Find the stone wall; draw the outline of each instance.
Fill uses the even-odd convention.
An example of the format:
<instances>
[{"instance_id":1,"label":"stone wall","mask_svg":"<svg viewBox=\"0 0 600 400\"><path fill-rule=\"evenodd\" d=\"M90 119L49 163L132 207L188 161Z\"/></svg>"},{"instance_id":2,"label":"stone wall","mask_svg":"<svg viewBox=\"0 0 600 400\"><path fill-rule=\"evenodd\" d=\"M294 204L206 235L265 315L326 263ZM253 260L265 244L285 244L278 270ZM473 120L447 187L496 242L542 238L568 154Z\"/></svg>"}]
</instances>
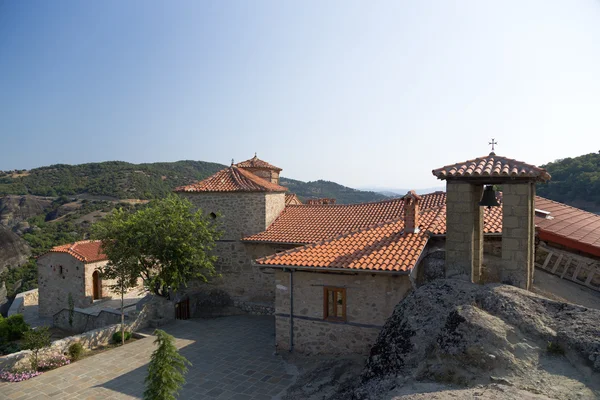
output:
<instances>
[{"instance_id":1,"label":"stone wall","mask_svg":"<svg viewBox=\"0 0 600 400\"><path fill-rule=\"evenodd\" d=\"M179 193L208 215L212 213L220 215L216 222L223 231L222 240L239 240L244 237L264 231L285 207L285 193L245 192L225 192L223 193Z\"/></svg>"},{"instance_id":2,"label":"stone wall","mask_svg":"<svg viewBox=\"0 0 600 400\"><path fill-rule=\"evenodd\" d=\"M237 305L247 301L250 308L260 306L272 307L275 299L274 288L274 280L272 272L262 270L252 265L252 261L257 258L272 254L278 251L292 246L277 246L265 244L242 243L242 238L265 230L279 215L285 206L285 193L239 193L181 193L206 214L214 213L220 216L216 222L225 234L216 243L215 253L218 259L215 266L220 276L213 279L208 285L202 282L191 282L185 293L190 294L218 289L225 291Z\"/></svg>"},{"instance_id":3,"label":"stone wall","mask_svg":"<svg viewBox=\"0 0 600 400\"><path fill-rule=\"evenodd\" d=\"M85 279L85 268L84 263L65 253L48 253L37 259L38 273L39 305L39 312L41 316L51 316L58 312L64 308L68 308L68 296L70 292L73 299L75 306L82 308L87 306L92 303L91 297L86 296Z\"/></svg>"},{"instance_id":4,"label":"stone wall","mask_svg":"<svg viewBox=\"0 0 600 400\"><path fill-rule=\"evenodd\" d=\"M503 206L502 254L503 265L501 272L501 282L526 289L530 288L533 282L534 264L534 248L535 228L534 217L535 185L531 183L510 183L503 185Z\"/></svg>"},{"instance_id":5,"label":"stone wall","mask_svg":"<svg viewBox=\"0 0 600 400\"><path fill-rule=\"evenodd\" d=\"M28 291L17 294L14 299L12 304L8 311L8 316L16 314L23 314L26 306L33 306L38 304L39 293L38 289L33 289Z\"/></svg>"},{"instance_id":6,"label":"stone wall","mask_svg":"<svg viewBox=\"0 0 600 400\"><path fill-rule=\"evenodd\" d=\"M332 353L354 353L365 354L375 340L377 334L398 303L405 297L412 287L408 275L397 275L358 273L351 274L296 271L294 275L293 293L294 301L293 323L294 327L294 350L307 354ZM290 296L289 273L278 270L275 274L276 294L275 310L276 318L276 341L278 351L290 349L289 337L290 319ZM346 322L339 322L324 320L324 286L346 288Z\"/></svg>"},{"instance_id":7,"label":"stone wall","mask_svg":"<svg viewBox=\"0 0 600 400\"><path fill-rule=\"evenodd\" d=\"M483 185L476 186L465 182L447 181L447 211L446 260L446 276L479 282L481 271L483 235L483 210L478 204L483 192Z\"/></svg>"}]
</instances>

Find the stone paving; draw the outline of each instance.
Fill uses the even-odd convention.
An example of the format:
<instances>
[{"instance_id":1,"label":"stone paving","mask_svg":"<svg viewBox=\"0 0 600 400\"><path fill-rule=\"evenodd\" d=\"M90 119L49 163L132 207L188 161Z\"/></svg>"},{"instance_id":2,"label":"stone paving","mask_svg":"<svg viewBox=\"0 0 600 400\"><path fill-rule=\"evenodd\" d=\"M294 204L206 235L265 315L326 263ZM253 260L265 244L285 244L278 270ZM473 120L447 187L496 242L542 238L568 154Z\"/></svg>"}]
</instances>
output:
<instances>
[{"instance_id":1,"label":"stone paving","mask_svg":"<svg viewBox=\"0 0 600 400\"><path fill-rule=\"evenodd\" d=\"M210 319L197 319L177 322L162 328L175 337L182 354L193 364L186 377L187 382L180 394L179 399L267 399L278 398L294 382L297 372L297 368L274 354L274 318L270 316L249 316L245 315ZM48 372L27 381L16 383L0 383L0 399L24 400L29 399L142 399L145 377L150 356L155 347L152 336L84 359L67 366Z\"/></svg>"}]
</instances>

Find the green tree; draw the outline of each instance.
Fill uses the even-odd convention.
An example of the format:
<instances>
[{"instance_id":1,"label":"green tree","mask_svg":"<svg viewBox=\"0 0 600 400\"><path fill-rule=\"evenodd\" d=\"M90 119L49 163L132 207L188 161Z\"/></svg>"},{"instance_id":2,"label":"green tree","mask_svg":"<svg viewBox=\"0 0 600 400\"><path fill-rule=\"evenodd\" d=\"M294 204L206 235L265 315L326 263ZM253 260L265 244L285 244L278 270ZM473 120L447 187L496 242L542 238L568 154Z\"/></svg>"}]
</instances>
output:
<instances>
[{"instance_id":1,"label":"green tree","mask_svg":"<svg viewBox=\"0 0 600 400\"><path fill-rule=\"evenodd\" d=\"M179 354L178 350L174 344L174 338L163 331L158 329L153 332L157 339L153 342L159 346L152 354L148 370L148 374L145 379L146 389L143 396L144 400L175 400L178 392L185 383L185 375L187 372L187 365L192 365L186 358Z\"/></svg>"},{"instance_id":2,"label":"green tree","mask_svg":"<svg viewBox=\"0 0 600 400\"><path fill-rule=\"evenodd\" d=\"M93 226L93 236L103 242L103 250L107 256L109 263L104 273L122 281L116 285L126 286L133 283L134 278L141 277L147 289L158 296L169 297L170 291L176 291L193 279L205 281L215 274L214 264L216 257L211 253L220 234L217 228L209 218L203 215L202 210L194 211L192 204L187 200L175 195L170 195L166 198L152 201L148 206L132 214L119 208Z\"/></svg>"},{"instance_id":3,"label":"green tree","mask_svg":"<svg viewBox=\"0 0 600 400\"><path fill-rule=\"evenodd\" d=\"M24 344L23 348L31 350L32 352L31 361L30 359L32 370L37 371L39 364L39 353L42 349L51 345L51 334L48 327L37 327L39 328L32 329L25 332L23 336L24 338Z\"/></svg>"}]
</instances>

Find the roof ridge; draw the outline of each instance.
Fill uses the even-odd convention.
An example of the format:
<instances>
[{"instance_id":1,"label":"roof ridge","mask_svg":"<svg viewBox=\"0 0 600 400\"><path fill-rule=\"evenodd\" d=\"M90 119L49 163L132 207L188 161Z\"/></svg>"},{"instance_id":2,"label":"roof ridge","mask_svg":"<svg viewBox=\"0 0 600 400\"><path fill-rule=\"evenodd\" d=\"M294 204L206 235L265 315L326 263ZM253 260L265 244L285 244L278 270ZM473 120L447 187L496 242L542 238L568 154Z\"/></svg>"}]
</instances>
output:
<instances>
[{"instance_id":1,"label":"roof ridge","mask_svg":"<svg viewBox=\"0 0 600 400\"><path fill-rule=\"evenodd\" d=\"M326 205L322 204L305 204L289 205L285 207L315 207L342 208L347 207L364 205L373 204L377 204L389 202L397 202L402 201L406 194L400 197L396 197L387 199L366 202L346 204L330 204ZM420 195L418 195L422 198L432 195L446 193L446 192L442 190L440 191L436 191ZM432 208L428 208L424 210L428 210Z\"/></svg>"}]
</instances>

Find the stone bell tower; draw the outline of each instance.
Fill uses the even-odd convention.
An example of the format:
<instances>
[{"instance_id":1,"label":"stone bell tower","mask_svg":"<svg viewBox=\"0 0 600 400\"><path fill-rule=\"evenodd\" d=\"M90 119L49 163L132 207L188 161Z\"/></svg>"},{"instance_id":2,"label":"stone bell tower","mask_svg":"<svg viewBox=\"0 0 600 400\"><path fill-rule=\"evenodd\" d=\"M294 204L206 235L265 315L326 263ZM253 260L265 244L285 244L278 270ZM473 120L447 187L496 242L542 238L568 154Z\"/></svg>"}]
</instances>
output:
<instances>
[{"instance_id":1,"label":"stone bell tower","mask_svg":"<svg viewBox=\"0 0 600 400\"><path fill-rule=\"evenodd\" d=\"M533 281L534 266L535 204L535 182L547 182L551 177L545 170L529 164L504 157L498 156L492 151L489 155L436 169L431 172L439 179L446 180L447 192L446 276L467 279L477 283L481 282L481 271L483 256L483 207L479 205L485 185L499 185L502 189L502 265L499 275L501 282L526 289L530 288Z\"/></svg>"}]
</instances>

